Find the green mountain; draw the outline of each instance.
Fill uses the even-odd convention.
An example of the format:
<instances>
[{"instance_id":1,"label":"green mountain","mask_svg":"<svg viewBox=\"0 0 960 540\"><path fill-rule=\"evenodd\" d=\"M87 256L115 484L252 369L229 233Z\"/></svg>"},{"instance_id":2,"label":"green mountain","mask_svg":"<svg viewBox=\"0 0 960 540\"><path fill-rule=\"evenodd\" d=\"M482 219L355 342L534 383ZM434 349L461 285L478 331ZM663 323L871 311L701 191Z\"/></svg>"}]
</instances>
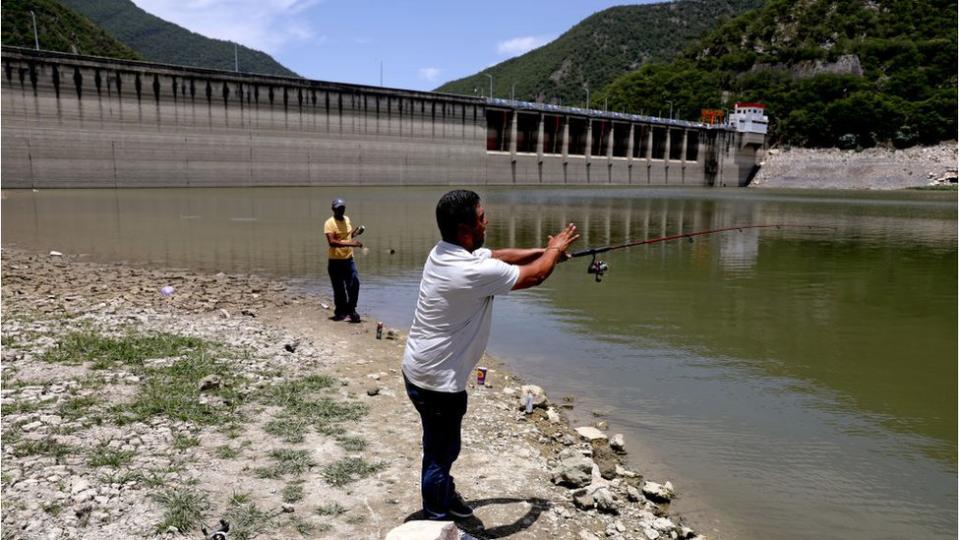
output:
<instances>
[{"instance_id":1,"label":"green mountain","mask_svg":"<svg viewBox=\"0 0 960 540\"><path fill-rule=\"evenodd\" d=\"M902 147L957 138L957 2L939 0L771 0L761 8L742 15L717 28L692 45L674 62L647 65L612 82L596 99L607 98L611 108L623 110L667 110L669 98L681 118L696 119L702 107L729 108L737 100L767 103L773 143L809 146L866 147L881 143Z\"/></svg>"},{"instance_id":2,"label":"green mountain","mask_svg":"<svg viewBox=\"0 0 960 540\"><path fill-rule=\"evenodd\" d=\"M162 63L232 71L234 67L234 43L205 37L159 18L139 8L131 0L60 0L65 4L84 15L121 41L138 52L147 60ZM240 69L245 72L296 77L300 76L281 65L266 53L239 45L238 54Z\"/></svg>"},{"instance_id":3,"label":"green mountain","mask_svg":"<svg viewBox=\"0 0 960 540\"><path fill-rule=\"evenodd\" d=\"M476 88L488 93L489 79L483 74L488 73L494 76L494 96L509 97L513 88L517 99L579 105L585 103L587 87L594 93L625 72L636 69L647 61L669 60L690 41L716 26L725 19L761 5L763 0L680 0L676 2L613 7L591 15L547 45L501 63L480 73L444 84L437 91L473 95Z\"/></svg>"},{"instance_id":4,"label":"green mountain","mask_svg":"<svg viewBox=\"0 0 960 540\"><path fill-rule=\"evenodd\" d=\"M4 0L0 12L0 33L3 45L34 48L36 44L31 10L36 19L37 35L41 49L79 54L128 59L143 59L139 54L116 39L85 17L53 0Z\"/></svg>"}]
</instances>

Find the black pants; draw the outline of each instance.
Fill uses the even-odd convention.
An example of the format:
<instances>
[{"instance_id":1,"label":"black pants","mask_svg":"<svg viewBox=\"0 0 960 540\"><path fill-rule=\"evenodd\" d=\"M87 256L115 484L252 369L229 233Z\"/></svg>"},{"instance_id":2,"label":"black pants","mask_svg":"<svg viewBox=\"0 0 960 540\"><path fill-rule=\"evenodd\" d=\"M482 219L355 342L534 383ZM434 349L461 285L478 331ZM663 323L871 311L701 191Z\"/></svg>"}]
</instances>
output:
<instances>
[{"instance_id":1,"label":"black pants","mask_svg":"<svg viewBox=\"0 0 960 540\"><path fill-rule=\"evenodd\" d=\"M429 519L446 519L452 497L455 491L454 479L450 474L451 467L459 455L461 447L461 422L467 408L467 391L451 393L433 391L420 388L408 381L404 375L406 392L420 415L423 429L423 455L421 475L421 489L423 509Z\"/></svg>"},{"instance_id":2,"label":"black pants","mask_svg":"<svg viewBox=\"0 0 960 540\"><path fill-rule=\"evenodd\" d=\"M356 310L360 283L354 259L339 260L331 258L328 263L328 271L334 293L335 315L340 316L352 315Z\"/></svg>"}]
</instances>

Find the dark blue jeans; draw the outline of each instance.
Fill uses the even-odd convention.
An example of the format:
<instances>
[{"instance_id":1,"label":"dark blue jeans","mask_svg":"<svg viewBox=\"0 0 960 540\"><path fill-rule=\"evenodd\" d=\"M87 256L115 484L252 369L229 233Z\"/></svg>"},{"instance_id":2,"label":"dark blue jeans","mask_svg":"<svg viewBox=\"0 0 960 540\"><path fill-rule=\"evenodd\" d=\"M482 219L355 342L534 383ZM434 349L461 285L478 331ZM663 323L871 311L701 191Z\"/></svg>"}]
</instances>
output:
<instances>
[{"instance_id":1,"label":"dark blue jeans","mask_svg":"<svg viewBox=\"0 0 960 540\"><path fill-rule=\"evenodd\" d=\"M420 415L423 429L423 455L421 475L421 489L423 509L428 519L446 519L452 497L455 491L455 483L450 471L461 450L461 422L467 407L467 391L453 393L439 392L418 388L404 377L406 392Z\"/></svg>"},{"instance_id":2,"label":"dark blue jeans","mask_svg":"<svg viewBox=\"0 0 960 540\"><path fill-rule=\"evenodd\" d=\"M357 269L353 259L342 260L330 259L328 263L328 269L334 294L335 315L349 316L356 311L360 284Z\"/></svg>"}]
</instances>

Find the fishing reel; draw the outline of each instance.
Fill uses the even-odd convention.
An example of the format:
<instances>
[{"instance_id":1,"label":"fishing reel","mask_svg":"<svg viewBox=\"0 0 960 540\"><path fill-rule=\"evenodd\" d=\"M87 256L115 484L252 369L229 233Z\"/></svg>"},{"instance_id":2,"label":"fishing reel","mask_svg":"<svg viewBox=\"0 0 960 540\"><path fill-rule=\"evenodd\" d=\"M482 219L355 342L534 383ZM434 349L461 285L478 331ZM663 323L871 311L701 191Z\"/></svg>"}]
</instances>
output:
<instances>
[{"instance_id":1,"label":"fishing reel","mask_svg":"<svg viewBox=\"0 0 960 540\"><path fill-rule=\"evenodd\" d=\"M604 274L606 272L609 270L608 264L601 260L597 259L596 254L593 254L592 259L588 266L587 270L588 274L595 274L595 282L601 282Z\"/></svg>"}]
</instances>

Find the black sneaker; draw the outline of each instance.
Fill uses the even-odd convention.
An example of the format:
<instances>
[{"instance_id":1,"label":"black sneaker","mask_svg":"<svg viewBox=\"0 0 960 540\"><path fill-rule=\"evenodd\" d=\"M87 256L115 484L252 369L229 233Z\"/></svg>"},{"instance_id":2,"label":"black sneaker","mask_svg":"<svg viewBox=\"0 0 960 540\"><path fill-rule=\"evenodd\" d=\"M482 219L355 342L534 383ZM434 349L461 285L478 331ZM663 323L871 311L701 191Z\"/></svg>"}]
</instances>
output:
<instances>
[{"instance_id":1,"label":"black sneaker","mask_svg":"<svg viewBox=\"0 0 960 540\"><path fill-rule=\"evenodd\" d=\"M360 323L361 321L360 315L355 312L349 315L349 322L354 323Z\"/></svg>"},{"instance_id":2,"label":"black sneaker","mask_svg":"<svg viewBox=\"0 0 960 540\"><path fill-rule=\"evenodd\" d=\"M330 316L330 320L335 321L341 321L345 320L348 316L349 315L343 314L337 314L331 317Z\"/></svg>"},{"instance_id":3,"label":"black sneaker","mask_svg":"<svg viewBox=\"0 0 960 540\"><path fill-rule=\"evenodd\" d=\"M467 504L459 493L455 492L451 498L449 512L452 515L459 518L468 518L473 516L473 509L469 506Z\"/></svg>"},{"instance_id":4,"label":"black sneaker","mask_svg":"<svg viewBox=\"0 0 960 540\"><path fill-rule=\"evenodd\" d=\"M451 519L449 513L437 513L429 510L424 507L422 510L423 519L431 521L450 521Z\"/></svg>"}]
</instances>

